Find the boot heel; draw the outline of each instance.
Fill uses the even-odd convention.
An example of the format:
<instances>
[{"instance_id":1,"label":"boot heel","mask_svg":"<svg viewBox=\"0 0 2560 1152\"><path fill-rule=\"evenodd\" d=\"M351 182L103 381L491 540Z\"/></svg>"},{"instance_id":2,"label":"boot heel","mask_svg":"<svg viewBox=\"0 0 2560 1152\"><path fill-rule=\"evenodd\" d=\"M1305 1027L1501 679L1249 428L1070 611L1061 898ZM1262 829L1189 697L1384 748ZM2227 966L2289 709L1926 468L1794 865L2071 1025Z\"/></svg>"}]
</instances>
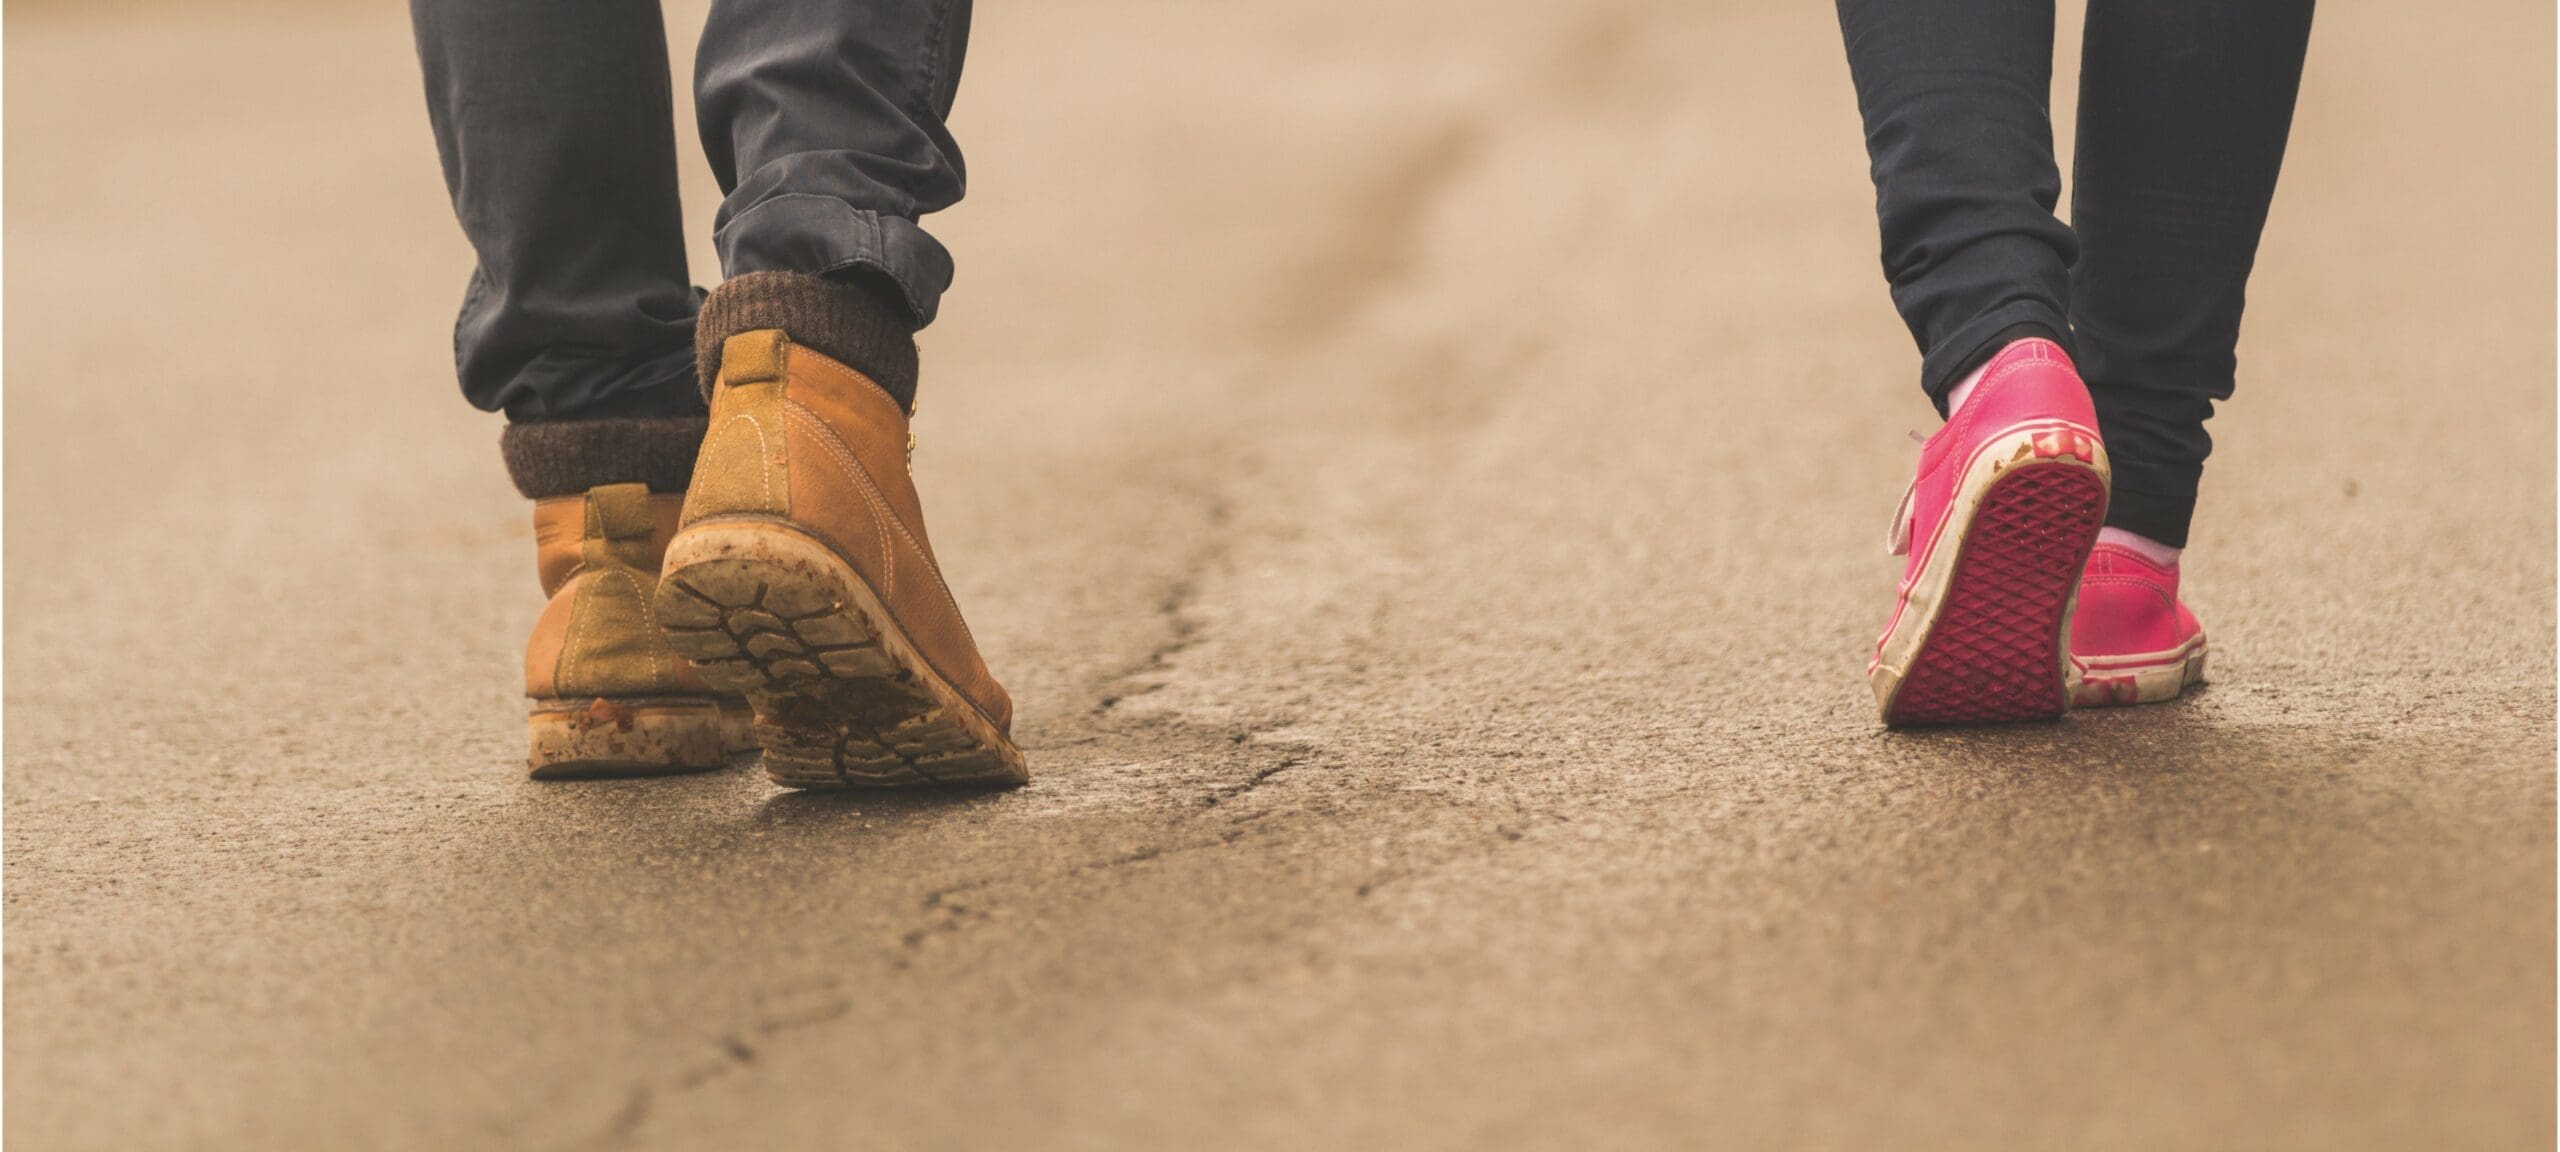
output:
<instances>
[{"instance_id":1,"label":"boot heel","mask_svg":"<svg viewBox=\"0 0 2560 1152\"><path fill-rule=\"evenodd\" d=\"M670 547L655 609L669 643L715 690L742 693L754 709L764 765L775 782L800 789L931 785L1011 786L1028 780L1020 751L931 667L859 576L823 545L782 525L750 521L714 521L686 529Z\"/></svg>"},{"instance_id":2,"label":"boot heel","mask_svg":"<svg viewBox=\"0 0 2560 1152\"><path fill-rule=\"evenodd\" d=\"M740 711L706 699L585 697L537 700L528 720L530 776L539 780L658 775L720 768L728 751L752 746Z\"/></svg>"}]
</instances>

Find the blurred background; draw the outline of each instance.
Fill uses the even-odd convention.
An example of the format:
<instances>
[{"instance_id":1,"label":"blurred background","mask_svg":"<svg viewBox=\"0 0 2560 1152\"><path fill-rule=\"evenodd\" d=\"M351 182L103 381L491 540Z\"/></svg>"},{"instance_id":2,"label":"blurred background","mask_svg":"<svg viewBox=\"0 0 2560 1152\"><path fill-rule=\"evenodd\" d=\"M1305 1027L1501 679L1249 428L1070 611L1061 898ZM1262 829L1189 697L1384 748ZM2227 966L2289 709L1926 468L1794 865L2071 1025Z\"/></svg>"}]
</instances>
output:
<instances>
[{"instance_id":1,"label":"blurred background","mask_svg":"<svg viewBox=\"0 0 2560 1152\"><path fill-rule=\"evenodd\" d=\"M2215 640L2212 686L2181 704L2004 731L1907 735L1877 729L1860 671L1900 567L1877 548L1929 412L1881 279L1859 131L1834 18L1821 3L1079 0L981 9L955 119L973 190L933 225L960 268L925 351L917 470L954 588L1012 694L1037 782L1014 794L949 798L784 795L751 766L679 781L538 785L523 779L519 648L538 608L528 514L452 378L449 325L472 262L440 184L404 12L391 3L86 4L16 3L6 31L6 1137L31 1148L1314 1147L2517 1148L2553 1143L2554 12L2548 3L2334 4L2323 10L2186 576ZM712 184L679 108L696 280L711 283ZM2053 98L2067 148L2078 19L2066 11ZM666 10L681 93L701 3Z\"/></svg>"}]
</instances>

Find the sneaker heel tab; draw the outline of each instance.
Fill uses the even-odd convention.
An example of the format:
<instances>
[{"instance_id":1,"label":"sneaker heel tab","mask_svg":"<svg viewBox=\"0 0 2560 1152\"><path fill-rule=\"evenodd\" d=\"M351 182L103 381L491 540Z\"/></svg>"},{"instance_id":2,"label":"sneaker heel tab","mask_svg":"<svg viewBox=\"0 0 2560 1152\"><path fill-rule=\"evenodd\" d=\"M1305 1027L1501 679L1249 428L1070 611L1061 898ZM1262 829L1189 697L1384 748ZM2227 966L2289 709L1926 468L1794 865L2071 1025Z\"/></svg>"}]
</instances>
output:
<instances>
[{"instance_id":1,"label":"sneaker heel tab","mask_svg":"<svg viewBox=\"0 0 2560 1152\"><path fill-rule=\"evenodd\" d=\"M2068 363L2068 359L2058 343L2045 337L2031 336L2016 341L2014 346L2021 358L2045 362Z\"/></svg>"},{"instance_id":2,"label":"sneaker heel tab","mask_svg":"<svg viewBox=\"0 0 2560 1152\"><path fill-rule=\"evenodd\" d=\"M785 375L788 341L781 329L762 329L731 335L723 342L718 379L721 386L730 387L780 380Z\"/></svg>"}]
</instances>

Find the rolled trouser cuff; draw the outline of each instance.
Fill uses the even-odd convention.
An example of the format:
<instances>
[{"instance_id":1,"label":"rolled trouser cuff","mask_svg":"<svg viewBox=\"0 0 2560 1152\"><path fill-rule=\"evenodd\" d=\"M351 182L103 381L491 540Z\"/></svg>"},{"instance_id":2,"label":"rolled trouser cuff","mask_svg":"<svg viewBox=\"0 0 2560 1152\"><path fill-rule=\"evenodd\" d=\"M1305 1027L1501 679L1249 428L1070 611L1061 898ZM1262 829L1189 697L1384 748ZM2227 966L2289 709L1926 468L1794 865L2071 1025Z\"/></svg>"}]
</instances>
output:
<instances>
[{"instance_id":1,"label":"rolled trouser cuff","mask_svg":"<svg viewBox=\"0 0 2560 1152\"><path fill-rule=\"evenodd\" d=\"M581 494L600 485L644 482L653 493L683 493L688 487L708 422L702 416L516 422L506 426L500 448L510 475L521 494L532 499Z\"/></svg>"},{"instance_id":2,"label":"rolled trouser cuff","mask_svg":"<svg viewBox=\"0 0 2560 1152\"><path fill-rule=\"evenodd\" d=\"M953 279L954 267L949 252L913 219L854 206L835 196L788 192L735 208L735 214L716 229L714 240L723 267L735 279L762 272L780 272L836 278L859 269L873 273L889 282L914 319L911 330L929 325L936 316L939 300Z\"/></svg>"},{"instance_id":3,"label":"rolled trouser cuff","mask_svg":"<svg viewBox=\"0 0 2560 1152\"><path fill-rule=\"evenodd\" d=\"M696 324L697 371L704 395L708 398L717 380L721 350L729 335L764 329L780 329L794 342L841 362L875 381L905 409L912 411L918 368L914 318L907 308L860 285L814 276L780 272L754 272L730 278L708 296Z\"/></svg>"}]
</instances>

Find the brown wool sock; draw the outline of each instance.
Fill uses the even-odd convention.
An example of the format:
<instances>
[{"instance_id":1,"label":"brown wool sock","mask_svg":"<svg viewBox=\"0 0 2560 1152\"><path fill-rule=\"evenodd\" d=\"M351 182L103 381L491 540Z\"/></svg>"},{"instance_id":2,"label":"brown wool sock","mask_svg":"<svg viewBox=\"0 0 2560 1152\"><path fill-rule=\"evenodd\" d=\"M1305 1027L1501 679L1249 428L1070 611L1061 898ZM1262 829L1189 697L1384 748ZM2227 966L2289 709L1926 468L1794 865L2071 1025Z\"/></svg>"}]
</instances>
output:
<instances>
[{"instance_id":1,"label":"brown wool sock","mask_svg":"<svg viewBox=\"0 0 2560 1152\"><path fill-rule=\"evenodd\" d=\"M791 341L834 359L872 379L908 410L912 411L918 373L913 321L906 307L864 287L814 276L777 272L755 272L731 278L709 294L697 319L696 344L700 382L707 398L717 380L719 351L729 335L762 329L782 329Z\"/></svg>"},{"instance_id":2,"label":"brown wool sock","mask_svg":"<svg viewBox=\"0 0 2560 1152\"><path fill-rule=\"evenodd\" d=\"M580 494L600 485L640 482L656 493L682 493L687 489L707 426L705 416L682 416L517 422L507 425L500 444L509 474L524 497L535 499Z\"/></svg>"}]
</instances>

